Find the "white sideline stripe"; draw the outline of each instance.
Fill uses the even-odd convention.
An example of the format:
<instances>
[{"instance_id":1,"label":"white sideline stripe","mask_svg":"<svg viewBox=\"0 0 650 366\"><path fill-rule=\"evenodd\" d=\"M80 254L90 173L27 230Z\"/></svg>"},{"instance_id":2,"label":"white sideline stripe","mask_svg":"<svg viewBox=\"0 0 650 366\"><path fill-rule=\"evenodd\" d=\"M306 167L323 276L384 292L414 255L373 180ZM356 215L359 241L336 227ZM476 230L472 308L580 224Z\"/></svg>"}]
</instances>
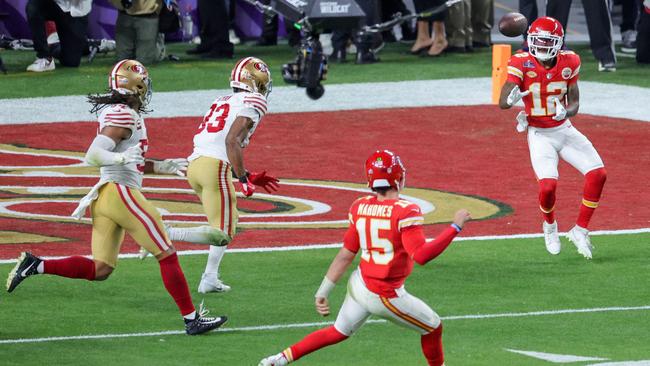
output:
<instances>
[{"instance_id":1,"label":"white sideline stripe","mask_svg":"<svg viewBox=\"0 0 650 366\"><path fill-rule=\"evenodd\" d=\"M491 77L431 80L325 85L326 92L322 98L315 101L308 98L304 89L291 86L274 87L269 103L270 113L311 112L388 108L447 106L487 105L491 103ZM96 117L89 113L89 105L85 102L86 96L59 96L47 97L12 99L0 99L0 111L10 111L6 113L0 113L0 124L19 124L39 122L45 123L83 121L95 121ZM648 88L596 82L580 81L581 98L580 113L620 118L626 118L650 122L650 116L645 109L635 107L641 105L650 105L650 95ZM151 104L152 112L146 117L180 117L195 116L199 120L215 98L231 93L230 89L214 90L155 92ZM408 98L395 97L408 94Z\"/></svg>"},{"instance_id":2,"label":"white sideline stripe","mask_svg":"<svg viewBox=\"0 0 650 366\"><path fill-rule=\"evenodd\" d=\"M484 314L476 314L441 317L442 320L474 320L500 318L521 317L530 317L552 315L610 312L637 311L650 310L650 304L645 306L623 307L586 308L582 309L568 309L541 311L512 313ZM179 330L137 333L106 334L33 338L24 338L0 340L0 344L36 343L57 341L76 340L106 339L119 338L158 336L183 334L186 332ZM287 324L279 324L218 329L216 332L239 332L273 330L295 328L303 328L329 326L335 323L328 320L328 322L295 323ZM381 319L370 319L366 323L385 323L388 321Z\"/></svg>"},{"instance_id":3,"label":"white sideline stripe","mask_svg":"<svg viewBox=\"0 0 650 366\"><path fill-rule=\"evenodd\" d=\"M252 248L241 248L227 249L225 253L255 253L274 252L295 251L340 248L343 243L337 243L289 246ZM454 241L478 241L540 238L544 235L540 233L530 233L528 234L496 235L465 237L457 237ZM589 232L590 236L598 236L621 235L631 234L650 233L650 228L640 228L638 229L604 230ZM209 250L186 250L182 251L177 251L177 255L183 256L186 255L197 255L208 254ZM119 255L118 259L130 259L139 257L138 253L124 253ZM15 263L16 259L0 259L0 264L11 264ZM63 258L63 256L45 256L41 259L58 259ZM563 236L567 233L559 233Z\"/></svg>"}]
</instances>

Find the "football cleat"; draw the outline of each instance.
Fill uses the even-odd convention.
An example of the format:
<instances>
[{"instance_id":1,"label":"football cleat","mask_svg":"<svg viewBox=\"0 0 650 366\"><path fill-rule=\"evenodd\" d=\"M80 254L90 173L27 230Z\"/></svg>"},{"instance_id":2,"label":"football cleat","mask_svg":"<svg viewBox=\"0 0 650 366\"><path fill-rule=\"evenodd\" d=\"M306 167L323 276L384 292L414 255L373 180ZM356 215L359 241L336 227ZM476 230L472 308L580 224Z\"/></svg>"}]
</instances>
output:
<instances>
[{"instance_id":1,"label":"football cleat","mask_svg":"<svg viewBox=\"0 0 650 366\"><path fill-rule=\"evenodd\" d=\"M217 275L210 273L203 273L201 281L198 288L198 292L203 294L212 292L221 293L230 291L231 287L225 284L219 279Z\"/></svg>"},{"instance_id":2,"label":"football cleat","mask_svg":"<svg viewBox=\"0 0 650 366\"><path fill-rule=\"evenodd\" d=\"M191 335L196 335L208 332L218 328L222 325L227 322L228 318L226 316L212 317L208 317L209 310L205 309L202 302L201 302L196 318L192 320L185 320L186 334Z\"/></svg>"},{"instance_id":3,"label":"football cleat","mask_svg":"<svg viewBox=\"0 0 650 366\"><path fill-rule=\"evenodd\" d=\"M288 365L288 361L282 352L278 354L274 355L261 360L258 366L284 366Z\"/></svg>"},{"instance_id":4,"label":"football cleat","mask_svg":"<svg viewBox=\"0 0 650 366\"><path fill-rule=\"evenodd\" d=\"M37 58L33 63L28 66L26 70L32 72L45 72L55 70L55 64L53 59L41 58Z\"/></svg>"},{"instance_id":5,"label":"football cleat","mask_svg":"<svg viewBox=\"0 0 650 366\"><path fill-rule=\"evenodd\" d=\"M576 225L567 233L567 237L576 247L579 253L588 259L592 259L592 250L594 249L590 241L588 234L588 230L583 228Z\"/></svg>"},{"instance_id":6,"label":"football cleat","mask_svg":"<svg viewBox=\"0 0 650 366\"><path fill-rule=\"evenodd\" d=\"M561 243L558 232L557 225L556 221L549 225L545 220L543 224L543 229L546 248L549 253L553 255L559 254L561 250Z\"/></svg>"},{"instance_id":7,"label":"football cleat","mask_svg":"<svg viewBox=\"0 0 650 366\"><path fill-rule=\"evenodd\" d=\"M148 258L146 257L152 254L147 250L145 248L141 247L138 254L138 258L141 260Z\"/></svg>"},{"instance_id":8,"label":"football cleat","mask_svg":"<svg viewBox=\"0 0 650 366\"><path fill-rule=\"evenodd\" d=\"M28 252L23 252L19 258L17 259L17 263L14 267L9 274L7 279L6 286L8 292L12 292L23 280L30 276L38 273L37 268L42 261L41 259L35 256Z\"/></svg>"}]
</instances>

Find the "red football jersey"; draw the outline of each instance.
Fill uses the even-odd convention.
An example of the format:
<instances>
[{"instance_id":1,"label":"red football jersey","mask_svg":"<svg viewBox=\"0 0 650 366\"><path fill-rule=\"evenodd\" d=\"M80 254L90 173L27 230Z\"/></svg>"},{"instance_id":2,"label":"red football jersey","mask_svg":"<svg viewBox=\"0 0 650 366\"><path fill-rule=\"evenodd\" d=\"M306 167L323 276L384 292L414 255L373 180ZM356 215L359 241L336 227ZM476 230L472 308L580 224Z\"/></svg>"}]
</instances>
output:
<instances>
[{"instance_id":1,"label":"red football jersey","mask_svg":"<svg viewBox=\"0 0 650 366\"><path fill-rule=\"evenodd\" d=\"M555 115L555 105L552 98L558 98L566 105L565 96L568 86L577 83L579 77L580 61L579 55L571 51L560 51L557 56L557 61L554 67L548 69L533 56L526 52L514 54L509 60L508 67L508 81L517 84L522 91L531 90L530 94L523 99L529 125L534 127L549 128L561 125L565 120L556 121L551 118Z\"/></svg>"},{"instance_id":2,"label":"red football jersey","mask_svg":"<svg viewBox=\"0 0 650 366\"><path fill-rule=\"evenodd\" d=\"M365 283L369 290L382 296L391 298L397 296L394 290L401 287L412 270L414 262L412 256L416 249L404 245L401 237L402 231L408 228L423 224L424 220L420 207L415 204L405 200L398 199L379 201L375 195L363 197L355 201L350 208L349 214L350 226L345 236L344 243L345 248L355 253L361 249L360 271Z\"/></svg>"}]
</instances>

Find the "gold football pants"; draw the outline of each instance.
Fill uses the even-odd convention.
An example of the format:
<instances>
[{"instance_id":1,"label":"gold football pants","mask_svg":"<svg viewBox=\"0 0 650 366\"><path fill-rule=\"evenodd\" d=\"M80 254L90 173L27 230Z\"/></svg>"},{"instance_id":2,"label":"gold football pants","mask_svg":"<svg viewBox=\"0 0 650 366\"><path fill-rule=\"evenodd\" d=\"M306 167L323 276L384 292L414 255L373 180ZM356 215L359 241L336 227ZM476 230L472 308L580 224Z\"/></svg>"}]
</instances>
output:
<instances>
[{"instance_id":1,"label":"gold football pants","mask_svg":"<svg viewBox=\"0 0 650 366\"><path fill-rule=\"evenodd\" d=\"M233 238L236 231L236 227L238 219L238 213L236 205L236 192L232 180L231 165L218 159L202 156L190 162L187 174L189 182L201 201L210 226L218 228Z\"/></svg>"},{"instance_id":2,"label":"gold football pants","mask_svg":"<svg viewBox=\"0 0 650 366\"><path fill-rule=\"evenodd\" d=\"M126 186L110 182L101 187L97 198L91 206L92 222L93 226L92 233L92 254L94 259L101 261L114 268L116 267L118 255L126 231L142 247L156 256L172 247L166 233L159 213L153 205L147 201L140 191Z\"/></svg>"}]
</instances>

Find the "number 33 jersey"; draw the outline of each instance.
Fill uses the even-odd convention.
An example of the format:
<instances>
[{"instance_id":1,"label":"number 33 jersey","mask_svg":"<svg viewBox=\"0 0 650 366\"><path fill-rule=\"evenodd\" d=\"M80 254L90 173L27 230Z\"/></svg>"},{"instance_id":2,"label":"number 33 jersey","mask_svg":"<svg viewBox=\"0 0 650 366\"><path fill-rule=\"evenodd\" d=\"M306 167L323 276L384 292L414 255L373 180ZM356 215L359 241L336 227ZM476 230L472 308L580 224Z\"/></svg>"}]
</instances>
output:
<instances>
[{"instance_id":1,"label":"number 33 jersey","mask_svg":"<svg viewBox=\"0 0 650 366\"><path fill-rule=\"evenodd\" d=\"M194 148L193 152L187 159L191 161L201 156L211 157L229 163L226 147L226 138L232 127L237 117L246 117L252 119L253 125L240 147L244 148L247 146L251 137L261 121L267 110L267 99L262 95L257 93L243 92L238 92L229 95L217 98L213 103L203 119L194 138Z\"/></svg>"},{"instance_id":2,"label":"number 33 jersey","mask_svg":"<svg viewBox=\"0 0 650 366\"><path fill-rule=\"evenodd\" d=\"M367 196L359 199L352 204L349 213L350 226L344 238L344 248L356 253L361 249L361 258L359 266L362 277L368 289L377 294L388 297L395 297L395 290L401 287L411 272L413 267L412 255L417 248L410 248L404 244L401 237L403 231L423 224L424 220L420 207L415 204L405 200L387 200L379 201L376 196Z\"/></svg>"},{"instance_id":3,"label":"number 33 jersey","mask_svg":"<svg viewBox=\"0 0 650 366\"><path fill-rule=\"evenodd\" d=\"M517 84L522 91L529 90L530 94L523 98L528 122L530 126L542 128L549 128L561 125L565 120L556 121L551 118L556 114L554 99L557 98L565 104L565 97L568 87L578 82L580 66L580 57L572 51L560 51L557 56L557 61L554 67L548 69L533 56L526 52L514 54L510 59L508 65L508 81Z\"/></svg>"}]
</instances>

